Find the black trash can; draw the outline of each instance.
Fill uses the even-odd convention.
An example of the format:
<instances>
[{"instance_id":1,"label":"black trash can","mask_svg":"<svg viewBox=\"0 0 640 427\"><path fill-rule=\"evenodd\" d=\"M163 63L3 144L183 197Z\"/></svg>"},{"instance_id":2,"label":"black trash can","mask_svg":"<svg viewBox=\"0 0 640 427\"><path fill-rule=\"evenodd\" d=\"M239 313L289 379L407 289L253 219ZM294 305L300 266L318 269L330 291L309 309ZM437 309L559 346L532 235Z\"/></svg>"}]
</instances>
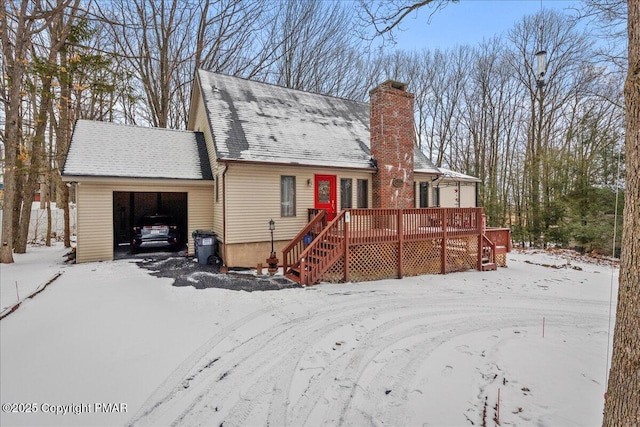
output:
<instances>
[{"instance_id":1,"label":"black trash can","mask_svg":"<svg viewBox=\"0 0 640 427\"><path fill-rule=\"evenodd\" d=\"M218 245L217 234L210 230L195 230L191 233L194 241L195 254L199 264L213 264L217 265L220 264L220 260L218 256Z\"/></svg>"}]
</instances>

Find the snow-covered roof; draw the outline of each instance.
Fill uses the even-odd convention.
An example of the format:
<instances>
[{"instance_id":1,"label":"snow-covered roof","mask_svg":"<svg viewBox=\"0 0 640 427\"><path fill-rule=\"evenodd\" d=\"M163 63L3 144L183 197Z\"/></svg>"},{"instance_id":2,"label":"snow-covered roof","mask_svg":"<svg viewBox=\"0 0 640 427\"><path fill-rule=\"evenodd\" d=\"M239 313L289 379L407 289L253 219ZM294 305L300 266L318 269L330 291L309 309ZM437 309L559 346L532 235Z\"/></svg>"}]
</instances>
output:
<instances>
[{"instance_id":1,"label":"snow-covered roof","mask_svg":"<svg viewBox=\"0 0 640 427\"><path fill-rule=\"evenodd\" d=\"M480 179L469 175L461 174L463 173L453 171L446 168L440 167L439 170L441 171L442 175L441 179L445 180L449 179L457 181L480 182Z\"/></svg>"},{"instance_id":2,"label":"snow-covered roof","mask_svg":"<svg viewBox=\"0 0 640 427\"><path fill-rule=\"evenodd\" d=\"M311 93L225 75L199 70L197 78L214 137L217 157L222 160L237 160L274 163L372 169L370 159L369 104L345 99ZM437 168L416 148L414 155L416 171L439 174Z\"/></svg>"},{"instance_id":3,"label":"snow-covered roof","mask_svg":"<svg viewBox=\"0 0 640 427\"><path fill-rule=\"evenodd\" d=\"M170 130L161 128L138 127L90 120L78 120L75 125L62 175L69 176L121 177L178 179L197 180L209 180L213 179L203 134L199 132Z\"/></svg>"}]
</instances>

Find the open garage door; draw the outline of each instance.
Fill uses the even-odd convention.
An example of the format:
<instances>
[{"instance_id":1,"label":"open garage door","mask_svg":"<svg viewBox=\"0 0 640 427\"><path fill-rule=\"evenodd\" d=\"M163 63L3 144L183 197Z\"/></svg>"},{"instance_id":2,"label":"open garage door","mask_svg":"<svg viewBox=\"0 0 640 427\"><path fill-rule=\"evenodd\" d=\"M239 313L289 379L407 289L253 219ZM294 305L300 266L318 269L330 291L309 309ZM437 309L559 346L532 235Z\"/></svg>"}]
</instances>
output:
<instances>
[{"instance_id":1,"label":"open garage door","mask_svg":"<svg viewBox=\"0 0 640 427\"><path fill-rule=\"evenodd\" d=\"M120 254L130 252L133 229L144 215L152 215L159 214L170 215L176 220L180 236L179 248L184 248L187 241L187 192L113 192L113 216L114 250Z\"/></svg>"}]
</instances>

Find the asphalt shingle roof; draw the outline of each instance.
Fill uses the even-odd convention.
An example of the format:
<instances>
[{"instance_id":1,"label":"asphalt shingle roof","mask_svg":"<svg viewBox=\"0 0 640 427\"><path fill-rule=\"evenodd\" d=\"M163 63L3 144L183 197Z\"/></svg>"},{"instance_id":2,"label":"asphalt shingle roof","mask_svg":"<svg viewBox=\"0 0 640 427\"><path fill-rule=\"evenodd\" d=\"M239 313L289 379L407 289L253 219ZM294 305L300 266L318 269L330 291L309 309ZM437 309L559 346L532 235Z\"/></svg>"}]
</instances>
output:
<instances>
[{"instance_id":1,"label":"asphalt shingle roof","mask_svg":"<svg viewBox=\"0 0 640 427\"><path fill-rule=\"evenodd\" d=\"M78 120L75 125L63 171L63 176L89 176L182 179L193 180L209 180L213 179L202 133L196 132L132 126L88 120Z\"/></svg>"},{"instance_id":2,"label":"asphalt shingle roof","mask_svg":"<svg viewBox=\"0 0 640 427\"><path fill-rule=\"evenodd\" d=\"M216 152L218 159L290 164L327 166L371 169L370 159L369 104L345 99L321 95L215 73L198 70L198 81L215 141ZM439 173L428 158L416 148L415 153L415 170L420 172Z\"/></svg>"}]
</instances>

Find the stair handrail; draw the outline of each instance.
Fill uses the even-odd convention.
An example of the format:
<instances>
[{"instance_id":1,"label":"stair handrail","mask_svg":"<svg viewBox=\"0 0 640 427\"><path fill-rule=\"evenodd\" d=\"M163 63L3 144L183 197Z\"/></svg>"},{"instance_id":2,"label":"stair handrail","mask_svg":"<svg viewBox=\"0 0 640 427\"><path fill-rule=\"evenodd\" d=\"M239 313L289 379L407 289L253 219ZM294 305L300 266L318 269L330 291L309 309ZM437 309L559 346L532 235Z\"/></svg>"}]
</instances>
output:
<instances>
[{"instance_id":1,"label":"stair handrail","mask_svg":"<svg viewBox=\"0 0 640 427\"><path fill-rule=\"evenodd\" d=\"M324 243L325 239L332 236L331 232L339 231L334 235L344 243L344 228L340 229L338 225L343 222L346 210L344 210L337 215L305 249L300 256L300 283L307 285L314 284L331 266L332 262L327 262L327 260L332 261L339 253L343 253L344 249L337 244L334 245L330 253L325 256L325 261L316 266L309 265L307 269L306 261L311 253Z\"/></svg>"},{"instance_id":2,"label":"stair handrail","mask_svg":"<svg viewBox=\"0 0 640 427\"><path fill-rule=\"evenodd\" d=\"M326 214L326 210L319 210L318 212L308 223L289 243L282 251L283 255L283 270L286 274L290 266L294 266L299 262L300 256L294 254L303 248L303 242L304 238L316 225L325 220ZM294 256L289 256L293 250Z\"/></svg>"},{"instance_id":3,"label":"stair handrail","mask_svg":"<svg viewBox=\"0 0 640 427\"><path fill-rule=\"evenodd\" d=\"M490 250L490 257L489 261L492 263L496 263L495 262L496 244L490 239L488 237L485 233L482 233L483 246L482 244L483 250L485 246L484 242L488 243ZM482 257L482 254L479 255Z\"/></svg>"}]
</instances>

